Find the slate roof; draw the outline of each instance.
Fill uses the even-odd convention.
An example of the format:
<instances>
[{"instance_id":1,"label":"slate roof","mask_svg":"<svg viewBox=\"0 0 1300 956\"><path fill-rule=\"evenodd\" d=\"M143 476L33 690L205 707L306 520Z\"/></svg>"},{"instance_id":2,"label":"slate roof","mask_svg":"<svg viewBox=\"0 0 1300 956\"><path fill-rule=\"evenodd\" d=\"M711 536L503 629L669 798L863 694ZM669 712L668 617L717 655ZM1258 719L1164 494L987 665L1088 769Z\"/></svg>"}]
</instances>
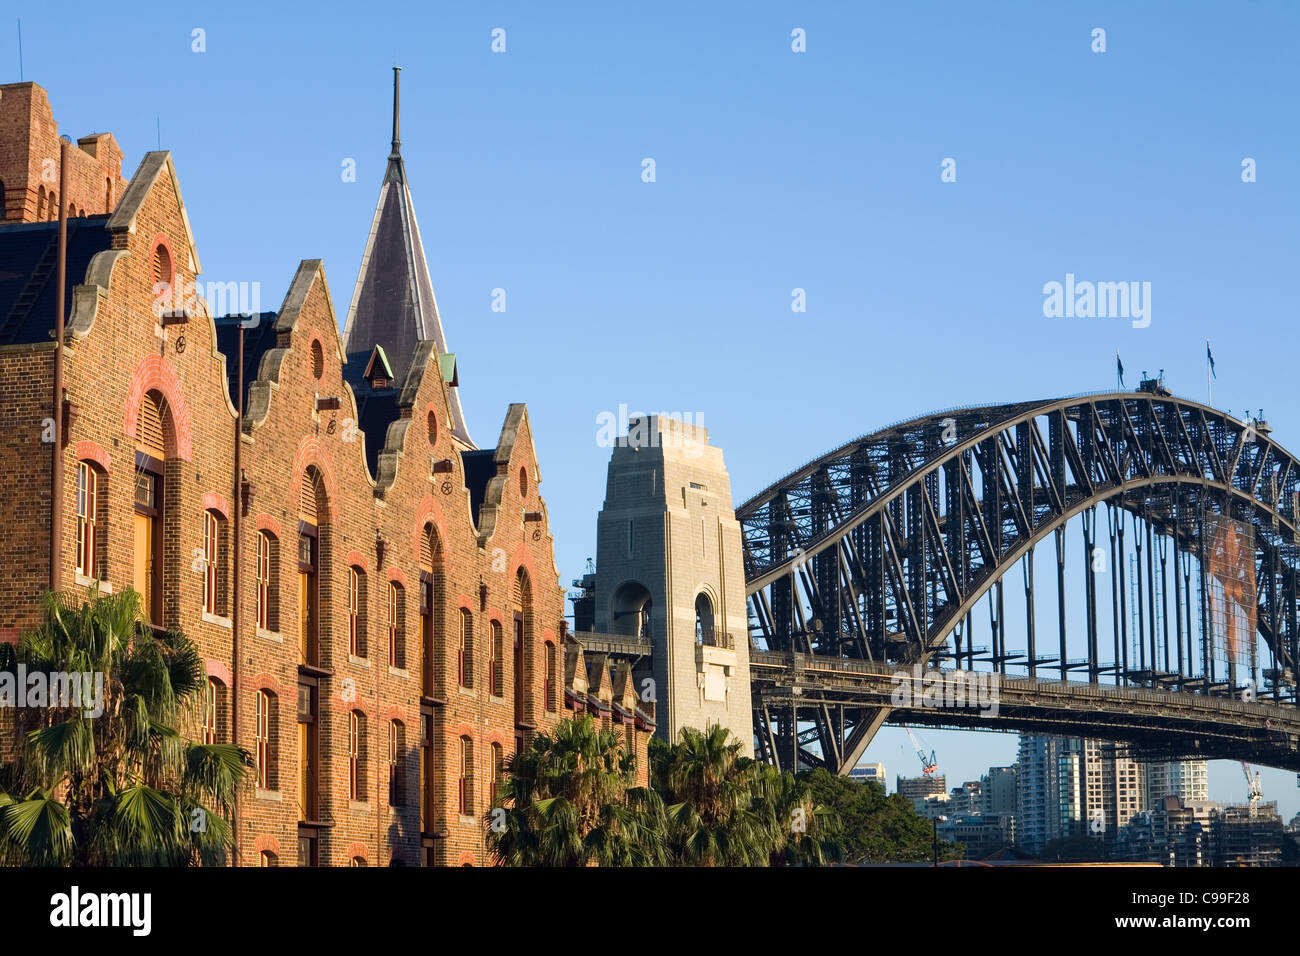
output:
<instances>
[{"instance_id":1,"label":"slate roof","mask_svg":"<svg viewBox=\"0 0 1300 956\"><path fill-rule=\"evenodd\" d=\"M51 341L55 320L57 248L58 224L56 220L31 223L0 223L0 345L25 344ZM73 287L84 283L88 268L94 255L111 247L111 235L105 227L109 216L102 214L67 219L67 261L65 277L65 323L71 315Z\"/></svg>"}]
</instances>

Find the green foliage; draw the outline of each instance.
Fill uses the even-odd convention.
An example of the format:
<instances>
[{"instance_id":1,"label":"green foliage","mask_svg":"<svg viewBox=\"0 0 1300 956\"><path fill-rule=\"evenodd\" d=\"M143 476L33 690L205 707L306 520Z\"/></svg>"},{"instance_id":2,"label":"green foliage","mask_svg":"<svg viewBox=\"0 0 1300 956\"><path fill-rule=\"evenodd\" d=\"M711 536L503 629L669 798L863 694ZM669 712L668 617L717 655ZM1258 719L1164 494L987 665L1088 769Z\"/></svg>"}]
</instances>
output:
<instances>
[{"instance_id":1,"label":"green foliage","mask_svg":"<svg viewBox=\"0 0 1300 956\"><path fill-rule=\"evenodd\" d=\"M706 732L684 730L673 747L651 739L651 787L636 787L634 759L623 749L619 735L597 730L591 718L583 716L563 721L552 735L539 734L525 752L512 757L502 795L505 806L489 823L488 836L497 865L524 866L754 865L819 865L840 858L838 847L829 837L834 818L813 803L806 786L791 776L741 756L741 745L722 728L712 727Z\"/></svg>"},{"instance_id":2,"label":"green foliage","mask_svg":"<svg viewBox=\"0 0 1300 956\"><path fill-rule=\"evenodd\" d=\"M90 715L84 706L21 707L13 709L14 746L0 767L0 863L35 866L98 865L141 866L220 865L226 858L233 834L227 819L251 759L248 753L235 745L206 745L187 742L178 728L200 703L206 678L199 649L179 631L156 631L141 619L138 595L130 589L107 597L92 589L84 602L72 606L61 595L46 594L42 624L23 634L17 649L0 647L0 670L13 673L20 662L28 672L102 674L102 714Z\"/></svg>"},{"instance_id":3,"label":"green foliage","mask_svg":"<svg viewBox=\"0 0 1300 956\"><path fill-rule=\"evenodd\" d=\"M922 862L932 860L934 852L934 830L932 821L917 814L911 801L899 794L886 796L884 787L875 781L859 781L831 774L823 768L799 773L799 779L807 784L812 799L834 813L838 826L833 834L843 849L847 863L879 863ZM939 860L959 859L962 854L961 844L939 841Z\"/></svg>"}]
</instances>

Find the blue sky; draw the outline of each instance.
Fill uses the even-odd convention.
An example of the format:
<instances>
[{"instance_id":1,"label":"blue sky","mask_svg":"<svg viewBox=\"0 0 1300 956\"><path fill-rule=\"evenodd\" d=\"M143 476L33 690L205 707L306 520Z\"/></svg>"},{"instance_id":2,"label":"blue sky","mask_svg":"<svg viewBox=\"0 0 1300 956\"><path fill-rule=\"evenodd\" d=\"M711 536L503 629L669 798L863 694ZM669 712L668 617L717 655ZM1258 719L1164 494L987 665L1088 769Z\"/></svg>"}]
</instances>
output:
<instances>
[{"instance_id":1,"label":"blue sky","mask_svg":"<svg viewBox=\"0 0 1300 956\"><path fill-rule=\"evenodd\" d=\"M16 18L22 16L24 77L47 87L63 134L112 130L127 154L126 175L156 142L173 151L207 280L261 282L263 308L277 308L300 259L322 257L341 321L347 310L388 150L392 65L403 65L403 150L444 325L458 357L466 415L479 444L493 443L509 401L529 403L564 583L593 551L608 451L596 445L596 415L620 407L697 413L726 453L737 503L809 458L889 422L956 405L1054 396L1112 387L1117 349L1134 386L1142 369L1162 369L1175 393L1205 400L1205 339L1216 353L1215 405L1265 411L1279 441L1300 448L1300 414L1291 400L1295 359L1297 212L1300 208L1300 57L1295 56L1300 8L1288 3L998 4L727 3L571 4L216 3L140 8L66 1L56 5L6 4L4 80L18 79ZM1151 325L1135 329L1127 319L1045 319L1042 286L1070 273L1082 280L1151 282ZM1014 736L927 732L953 783L1015 758ZM885 730L866 757L909 772L915 759L901 730ZM1295 776L1265 770L1264 791L1289 816L1300 808ZM1245 784L1233 763L1211 767L1211 796L1241 800ZM806 30L807 52L791 52L792 29ZM791 312L792 289L806 290L807 312ZM491 52L492 29L506 30L506 52ZM1258 181L1243 184L1241 162L1254 158ZM956 160L956 182L940 182L944 159ZM642 182L642 159L655 159L656 182ZM1106 53L1091 51L1096 27L1106 30ZM506 312L491 311L495 288L506 290ZM192 52L194 29L205 30L206 52ZM356 183L340 176L346 159L356 160Z\"/></svg>"}]
</instances>

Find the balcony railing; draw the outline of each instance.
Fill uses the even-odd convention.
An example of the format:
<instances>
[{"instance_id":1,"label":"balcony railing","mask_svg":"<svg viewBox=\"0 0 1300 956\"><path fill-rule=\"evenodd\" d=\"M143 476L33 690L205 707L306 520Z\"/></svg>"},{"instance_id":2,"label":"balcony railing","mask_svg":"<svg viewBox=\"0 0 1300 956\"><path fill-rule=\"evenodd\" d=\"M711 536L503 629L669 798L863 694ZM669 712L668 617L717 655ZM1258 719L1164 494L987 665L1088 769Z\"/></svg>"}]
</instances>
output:
<instances>
[{"instance_id":1,"label":"balcony railing","mask_svg":"<svg viewBox=\"0 0 1300 956\"><path fill-rule=\"evenodd\" d=\"M735 650L734 636L729 633L708 632L703 634L700 641L703 645L716 647L729 650Z\"/></svg>"}]
</instances>

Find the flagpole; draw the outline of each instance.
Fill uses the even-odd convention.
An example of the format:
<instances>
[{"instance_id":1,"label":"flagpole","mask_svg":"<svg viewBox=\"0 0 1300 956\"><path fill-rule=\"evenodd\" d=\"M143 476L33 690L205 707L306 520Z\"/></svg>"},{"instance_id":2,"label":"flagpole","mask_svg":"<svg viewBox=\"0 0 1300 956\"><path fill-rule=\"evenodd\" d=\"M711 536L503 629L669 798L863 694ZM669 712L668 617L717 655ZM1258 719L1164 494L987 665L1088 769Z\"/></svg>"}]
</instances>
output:
<instances>
[{"instance_id":1,"label":"flagpole","mask_svg":"<svg viewBox=\"0 0 1300 956\"><path fill-rule=\"evenodd\" d=\"M1212 401L1212 392L1210 354L1210 343L1207 339L1207 405L1213 408Z\"/></svg>"}]
</instances>

